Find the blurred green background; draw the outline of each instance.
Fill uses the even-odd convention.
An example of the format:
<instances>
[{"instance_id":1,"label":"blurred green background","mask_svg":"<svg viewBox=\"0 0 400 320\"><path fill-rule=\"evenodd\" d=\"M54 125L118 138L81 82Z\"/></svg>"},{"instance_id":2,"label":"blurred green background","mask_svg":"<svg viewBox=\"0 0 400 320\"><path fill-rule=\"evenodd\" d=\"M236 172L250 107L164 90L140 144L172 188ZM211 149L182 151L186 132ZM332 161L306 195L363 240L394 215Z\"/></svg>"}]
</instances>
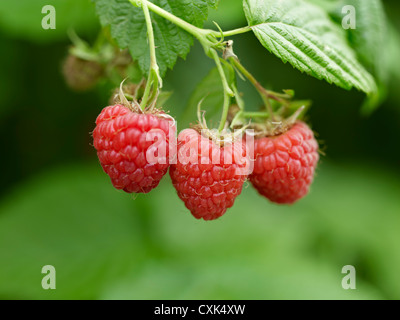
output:
<instances>
[{"instance_id":1,"label":"blurred green background","mask_svg":"<svg viewBox=\"0 0 400 320\"><path fill-rule=\"evenodd\" d=\"M0 116L1 167L0 204L0 298L15 299L400 299L400 293L400 102L399 77L393 77L386 102L370 116L362 116L359 109L365 96L357 91L348 92L302 74L268 53L250 33L235 37L235 49L244 64L262 83L275 89L294 88L299 99L312 99L314 103L308 115L326 154L321 160L310 195L293 206L279 206L268 203L247 184L234 206L223 218L213 222L196 221L178 198L167 175L158 189L147 195L131 196L115 190L98 163L90 136L97 115L107 104L111 91L104 83L89 93L75 93L66 88L60 68L70 43L65 31L72 26L82 38L93 41L99 29L92 4L87 0L0 1ZM175 92L165 107L177 118L180 130L196 117L182 116L192 91L213 66L197 43L185 61L180 60L164 81L166 89ZM244 26L245 21L239 0L222 0L219 10L211 13L208 26L216 19L224 30ZM57 30L41 30L41 7L52 3L57 9ZM55 266L57 273L57 290L43 290L41 268L48 264ZM343 265L354 265L357 272L357 290L346 290L341 287ZM391 22L400 22L400 2L383 1ZM242 82L241 87L248 105L257 109L260 102L255 91Z\"/></svg>"}]
</instances>

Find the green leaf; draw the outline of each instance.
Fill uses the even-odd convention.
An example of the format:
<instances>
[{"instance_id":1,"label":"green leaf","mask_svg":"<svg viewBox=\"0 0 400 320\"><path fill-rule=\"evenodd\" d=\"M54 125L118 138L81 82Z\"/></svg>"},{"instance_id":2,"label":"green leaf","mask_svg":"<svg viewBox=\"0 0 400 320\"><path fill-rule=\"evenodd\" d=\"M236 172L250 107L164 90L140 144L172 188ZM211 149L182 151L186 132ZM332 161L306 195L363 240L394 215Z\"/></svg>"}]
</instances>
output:
<instances>
[{"instance_id":1,"label":"green leaf","mask_svg":"<svg viewBox=\"0 0 400 320\"><path fill-rule=\"evenodd\" d=\"M387 58L385 60L386 64L386 68L391 76L396 80L400 82L400 64L398 59L400 56L400 34L393 25L390 24L388 28L388 41L387 48L384 52Z\"/></svg>"},{"instance_id":2,"label":"green leaf","mask_svg":"<svg viewBox=\"0 0 400 320\"><path fill-rule=\"evenodd\" d=\"M103 26L111 25L111 34L121 48L129 48L133 58L139 61L139 65L144 75L148 73L150 60L149 55L149 49L147 41L147 31L144 16L141 8L134 7L128 0L94 0L96 4L96 10L101 22ZM172 68L177 61L178 57L185 58L188 53L193 42L193 37L188 33L167 20L151 12L155 37L157 61L159 65L161 76L165 75L168 68ZM208 15L208 7L216 8L218 0L154 0L153 3L180 18L198 27L202 26Z\"/></svg>"},{"instance_id":3,"label":"green leaf","mask_svg":"<svg viewBox=\"0 0 400 320\"><path fill-rule=\"evenodd\" d=\"M27 39L38 42L47 42L56 40L62 38L67 38L67 30L71 28L75 29L80 34L97 29L99 26L93 5L89 0L20 0L18 1L0 1L0 29L5 33L21 38ZM56 29L43 30L41 23L42 19L47 15L42 13L42 8L46 5L53 5L56 11Z\"/></svg>"},{"instance_id":4,"label":"green leaf","mask_svg":"<svg viewBox=\"0 0 400 320\"><path fill-rule=\"evenodd\" d=\"M349 29L349 38L352 45L362 63L367 66L380 82L386 83L388 79L388 71L385 64L385 59L382 59L382 50L387 42L388 28L386 23L387 19L382 4L380 0L347 0L343 2L356 8L356 29Z\"/></svg>"},{"instance_id":5,"label":"green leaf","mask_svg":"<svg viewBox=\"0 0 400 320\"><path fill-rule=\"evenodd\" d=\"M369 113L379 106L386 99L386 87L390 77L390 73L386 61L386 56L382 54L382 50L388 41L388 32L386 22L387 19L382 4L380 0L354 0L348 1L346 0L346 4L355 6L357 23L356 29L349 29L350 42L355 50L360 60L376 78L378 83L378 89L377 94L372 95L365 100L363 107L363 112Z\"/></svg>"},{"instance_id":6,"label":"green leaf","mask_svg":"<svg viewBox=\"0 0 400 320\"><path fill-rule=\"evenodd\" d=\"M197 112L198 105L202 100L201 106L201 110L206 112L206 119L213 121L210 125L217 125L219 112L222 108L224 100L223 88L220 76L217 68L215 66L209 73L198 85L192 94L190 98L182 120L185 124L194 123L196 119L195 117ZM235 74L233 69L224 64L224 70L229 84L235 83Z\"/></svg>"},{"instance_id":7,"label":"green leaf","mask_svg":"<svg viewBox=\"0 0 400 320\"><path fill-rule=\"evenodd\" d=\"M172 95L174 93L171 91L161 91L157 99L157 101L156 106L162 110L166 103Z\"/></svg>"},{"instance_id":8,"label":"green leaf","mask_svg":"<svg viewBox=\"0 0 400 320\"><path fill-rule=\"evenodd\" d=\"M246 20L244 15L243 8L242 0L226 0L221 2L218 6L218 10L210 11L209 18L206 23L206 27L213 29L215 29L215 25L213 21L217 22L220 27L224 30L233 29L239 26L244 24Z\"/></svg>"},{"instance_id":9,"label":"green leaf","mask_svg":"<svg viewBox=\"0 0 400 320\"><path fill-rule=\"evenodd\" d=\"M218 8L219 2L221 0L207 0L208 7L209 6L213 8L213 9L217 9Z\"/></svg>"},{"instance_id":10,"label":"green leaf","mask_svg":"<svg viewBox=\"0 0 400 320\"><path fill-rule=\"evenodd\" d=\"M388 31L387 20L381 0L338 0L334 1L318 0L318 4L328 9L329 13L336 23L341 26L343 18L347 16L347 12L342 12L344 6L350 5L355 8L356 18L356 29L349 29L345 31L348 41L356 53L359 60L377 80L378 90L375 94L370 95L363 104L363 113L370 113L384 101L386 97L386 88L390 75L391 66L387 63L388 57L381 49L387 47L388 40Z\"/></svg>"},{"instance_id":11,"label":"green leaf","mask_svg":"<svg viewBox=\"0 0 400 320\"><path fill-rule=\"evenodd\" d=\"M325 11L331 13L336 12L337 14L338 4L341 0L305 0L310 3L317 5L324 9Z\"/></svg>"},{"instance_id":12,"label":"green leaf","mask_svg":"<svg viewBox=\"0 0 400 320\"><path fill-rule=\"evenodd\" d=\"M344 30L333 22L325 11L320 7L302 0L287 0L283 1L275 0L244 0L244 10L249 24L262 45L285 62L289 62L295 68L319 79L324 79L341 87L348 90L354 87L370 95L375 93L377 89L374 79L357 60L354 52L347 44Z\"/></svg>"},{"instance_id":13,"label":"green leaf","mask_svg":"<svg viewBox=\"0 0 400 320\"><path fill-rule=\"evenodd\" d=\"M345 31L348 40L361 62L380 80L387 76L385 65L385 59L382 59L382 48L388 40L388 31L387 20L381 0L336 0L332 1L326 0L307 0L320 6L325 9L336 23L341 26L343 20L348 13L343 11L343 7L350 5L355 8L356 18L356 29L349 29Z\"/></svg>"}]
</instances>

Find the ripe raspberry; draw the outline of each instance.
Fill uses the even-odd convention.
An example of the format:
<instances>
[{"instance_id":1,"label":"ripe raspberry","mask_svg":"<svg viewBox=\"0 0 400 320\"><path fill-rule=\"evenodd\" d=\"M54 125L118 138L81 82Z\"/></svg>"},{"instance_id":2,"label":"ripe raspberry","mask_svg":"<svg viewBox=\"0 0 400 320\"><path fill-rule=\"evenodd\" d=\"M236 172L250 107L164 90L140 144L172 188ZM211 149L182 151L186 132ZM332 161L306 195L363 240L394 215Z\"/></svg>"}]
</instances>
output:
<instances>
[{"instance_id":1,"label":"ripe raspberry","mask_svg":"<svg viewBox=\"0 0 400 320\"><path fill-rule=\"evenodd\" d=\"M241 192L243 184L247 177L249 164L249 160L246 156L245 148L241 141L231 143L227 143L222 147L192 129L186 129L180 133L178 139L177 164L172 164L170 168L170 175L174 186L180 198L196 219L213 220L222 216L234 203L235 199Z\"/></svg>"},{"instance_id":2,"label":"ripe raspberry","mask_svg":"<svg viewBox=\"0 0 400 320\"><path fill-rule=\"evenodd\" d=\"M157 186L167 171L169 166L169 141L175 137L176 128L173 122L159 116L152 114L141 114L135 113L126 107L121 105L117 105L104 108L96 120L96 127L93 132L94 144L100 162L104 170L110 177L115 188L122 189L126 192L131 193L147 193Z\"/></svg>"},{"instance_id":3,"label":"ripe raspberry","mask_svg":"<svg viewBox=\"0 0 400 320\"><path fill-rule=\"evenodd\" d=\"M253 173L249 177L250 181L260 194L269 199L270 201L282 204L291 204L303 197L308 193L309 187L312 182L316 166L319 159L318 148L318 144L314 137L312 130L304 122L297 122L286 132L277 136L260 138L255 140L255 148L254 152L256 157Z\"/></svg>"}]
</instances>

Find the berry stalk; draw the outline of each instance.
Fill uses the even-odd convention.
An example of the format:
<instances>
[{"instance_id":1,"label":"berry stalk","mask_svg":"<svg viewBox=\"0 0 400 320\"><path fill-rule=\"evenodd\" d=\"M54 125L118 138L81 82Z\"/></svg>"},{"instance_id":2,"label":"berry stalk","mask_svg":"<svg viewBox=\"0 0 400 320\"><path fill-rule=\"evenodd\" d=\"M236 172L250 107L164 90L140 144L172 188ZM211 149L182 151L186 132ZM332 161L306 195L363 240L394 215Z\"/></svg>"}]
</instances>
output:
<instances>
[{"instance_id":1,"label":"berry stalk","mask_svg":"<svg viewBox=\"0 0 400 320\"><path fill-rule=\"evenodd\" d=\"M239 28L223 32L222 33L222 34L215 31L214 30L213 35L217 37L221 37L221 35L224 37L228 37L236 35L245 33L251 31L251 27L250 26L246 26L246 27Z\"/></svg>"},{"instance_id":2,"label":"berry stalk","mask_svg":"<svg viewBox=\"0 0 400 320\"><path fill-rule=\"evenodd\" d=\"M147 26L150 49L151 66L148 80L140 107L144 108L148 102L152 100L157 96L159 82L161 84L155 52L154 35L149 10L173 23L198 39L204 49L206 54L215 61L223 85L224 93L224 101L221 119L218 130L221 132L224 129L227 118L229 106L232 97L238 96L233 90L228 83L218 55L217 50L224 50L224 57L237 71L248 79L254 86L259 93L264 103L270 119L274 122L276 118L271 103L270 99L276 100L285 106L288 102L287 95L282 95L266 90L246 68L242 65L232 49L232 41L223 42L225 36L231 36L251 31L251 26L239 28L224 32L217 26L221 30L217 31L206 29L201 29L187 22L147 0L128 0L135 6L142 7L145 17ZM150 91L154 83L156 83L157 90ZM239 107L243 113L245 111L242 102Z\"/></svg>"},{"instance_id":3,"label":"berry stalk","mask_svg":"<svg viewBox=\"0 0 400 320\"><path fill-rule=\"evenodd\" d=\"M239 61L238 58L234 57L235 56L230 56L228 59L231 64L242 74L250 81L259 93L266 107L267 111L270 115L271 120L275 121L274 114L271 103L269 100L271 98L268 92L256 79Z\"/></svg>"},{"instance_id":4,"label":"berry stalk","mask_svg":"<svg viewBox=\"0 0 400 320\"><path fill-rule=\"evenodd\" d=\"M135 6L142 7L145 14L149 37L149 41L151 56L154 50L154 53L152 61L155 61L154 36L152 31L151 20L148 11L150 10L160 16L170 21L195 37L202 45L207 55L214 59L220 75L224 90L224 104L220 124L218 130L221 132L225 126L228 113L230 99L236 95L232 90L227 82L226 77L221 64L217 51L223 49L222 41L225 36L231 36L251 31L251 28L248 26L224 32L222 30L218 31L207 29L201 29L187 22L147 0L129 0ZM158 65L156 69L151 68L149 75L149 78L141 104L142 108L147 102L152 80L152 70L157 70L157 77L159 80L158 69ZM221 40L217 40L217 38L221 38Z\"/></svg>"},{"instance_id":5,"label":"berry stalk","mask_svg":"<svg viewBox=\"0 0 400 320\"><path fill-rule=\"evenodd\" d=\"M268 113L264 112L243 112L242 115L246 118L268 118L271 116Z\"/></svg>"},{"instance_id":6,"label":"berry stalk","mask_svg":"<svg viewBox=\"0 0 400 320\"><path fill-rule=\"evenodd\" d=\"M224 101L221 119L219 124L218 131L220 132L224 129L228 114L231 98L231 97L235 96L235 94L231 89L226 78L226 76L221 63L220 58L216 50L211 48L210 52L215 62L219 72L221 79L224 91Z\"/></svg>"},{"instance_id":7,"label":"berry stalk","mask_svg":"<svg viewBox=\"0 0 400 320\"><path fill-rule=\"evenodd\" d=\"M141 108L142 110L146 108L147 104L151 101L157 96L159 87L162 88L162 80L159 74L159 69L156 58L154 34L152 23L147 2L148 1L144 0L140 2L145 18L147 28L147 32L149 44L150 54L150 67L149 71L148 80L144 92L141 103Z\"/></svg>"},{"instance_id":8,"label":"berry stalk","mask_svg":"<svg viewBox=\"0 0 400 320\"><path fill-rule=\"evenodd\" d=\"M163 9L149 1L145 0L129 0L133 5L139 7L144 5L153 12L162 17L170 21L181 28L194 36L200 40L200 39L204 38L207 33L207 30L201 29L191 24Z\"/></svg>"},{"instance_id":9,"label":"berry stalk","mask_svg":"<svg viewBox=\"0 0 400 320\"><path fill-rule=\"evenodd\" d=\"M244 33L251 31L251 27L249 26L244 27L231 30L224 32L215 31L210 29L205 29L199 28L191 24L167 11L163 9L149 1L145 0L128 0L135 6L140 7L146 1L148 9L160 16L170 21L181 28L194 36L201 42L203 42L203 40L212 44L217 44L216 38L225 37L231 36Z\"/></svg>"}]
</instances>

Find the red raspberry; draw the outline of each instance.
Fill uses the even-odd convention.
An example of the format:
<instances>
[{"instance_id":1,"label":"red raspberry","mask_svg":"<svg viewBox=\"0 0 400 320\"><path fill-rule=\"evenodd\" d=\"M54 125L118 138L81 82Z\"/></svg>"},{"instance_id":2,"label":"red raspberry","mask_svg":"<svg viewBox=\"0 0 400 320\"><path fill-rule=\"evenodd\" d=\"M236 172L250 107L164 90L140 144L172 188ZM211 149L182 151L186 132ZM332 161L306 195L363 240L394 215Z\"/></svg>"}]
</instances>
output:
<instances>
[{"instance_id":1,"label":"red raspberry","mask_svg":"<svg viewBox=\"0 0 400 320\"><path fill-rule=\"evenodd\" d=\"M177 164L172 164L170 168L170 174L173 184L177 191L178 195L196 219L213 220L222 216L234 203L235 199L241 192L243 184L247 177L249 165L249 160L246 156L244 145L241 141L231 143L227 143L222 147L192 129L186 129L180 133L178 138L177 159Z\"/></svg>"},{"instance_id":2,"label":"red raspberry","mask_svg":"<svg viewBox=\"0 0 400 320\"><path fill-rule=\"evenodd\" d=\"M96 120L96 127L93 132L94 144L100 162L104 170L110 177L115 188L122 189L126 192L131 193L147 193L157 186L162 178L166 173L169 167L169 138L174 139L176 130L174 123L171 121L153 114L141 114L135 113L126 107L121 105L116 105L104 108Z\"/></svg>"},{"instance_id":3,"label":"red raspberry","mask_svg":"<svg viewBox=\"0 0 400 320\"><path fill-rule=\"evenodd\" d=\"M311 129L304 122L296 122L291 129L284 133L277 136L260 138L255 140L255 147L254 151L256 158L254 165L254 171L249 177L251 182L258 192L273 202L284 204L291 204L303 197L308 193L309 187L313 180L314 172L319 159L318 148L318 144Z\"/></svg>"}]
</instances>

